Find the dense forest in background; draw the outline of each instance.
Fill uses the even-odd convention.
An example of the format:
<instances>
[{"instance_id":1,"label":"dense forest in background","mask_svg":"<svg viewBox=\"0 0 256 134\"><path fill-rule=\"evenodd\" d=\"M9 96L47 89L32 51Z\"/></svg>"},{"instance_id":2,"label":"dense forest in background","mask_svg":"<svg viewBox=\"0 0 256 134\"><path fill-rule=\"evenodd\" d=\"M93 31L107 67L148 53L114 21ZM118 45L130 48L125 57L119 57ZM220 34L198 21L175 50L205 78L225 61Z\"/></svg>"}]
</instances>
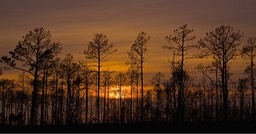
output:
<instances>
[{"instance_id":1,"label":"dense forest in background","mask_svg":"<svg viewBox=\"0 0 256 134\"><path fill-rule=\"evenodd\" d=\"M89 42L84 50L85 61L75 61L73 54L68 54L62 59L57 56L62 50L61 42L52 42L50 32L42 28L36 28L23 37L14 50L9 52L10 55L1 57L1 72L12 69L16 69L22 71L17 80L9 79L0 79L0 123L8 125L68 125L95 124L99 123L104 124L114 123L123 124L147 122L176 123L185 122L199 123L202 122L224 122L228 121L241 122L255 122L255 107L254 86L256 69L254 63L256 44L256 38L252 37L248 38L247 42L240 42L244 34L230 25L223 25L205 34L203 38L197 40L192 31L186 24L174 30L171 34L166 36L166 45L160 47L169 51L173 56L171 63L171 74L164 74L157 70L151 81L151 88L147 90L144 86L144 64L148 49L147 45L151 38L147 33L143 32L139 33L127 53L128 57L126 63L129 68L126 72L114 72L111 70L102 70L102 63L111 59L111 54L117 51L112 43L110 43L106 35L101 33L95 34L93 39ZM192 77L185 69L184 63L191 58L199 60L206 57L212 57L212 63L205 65L200 64L195 68L204 76L200 82L194 82ZM245 75L241 77L238 81L231 81L230 62L236 58L234 57L243 58L251 63L245 68L241 68ZM200 50L200 54L191 56L187 55L188 51L193 51L193 49Z\"/></svg>"}]
</instances>

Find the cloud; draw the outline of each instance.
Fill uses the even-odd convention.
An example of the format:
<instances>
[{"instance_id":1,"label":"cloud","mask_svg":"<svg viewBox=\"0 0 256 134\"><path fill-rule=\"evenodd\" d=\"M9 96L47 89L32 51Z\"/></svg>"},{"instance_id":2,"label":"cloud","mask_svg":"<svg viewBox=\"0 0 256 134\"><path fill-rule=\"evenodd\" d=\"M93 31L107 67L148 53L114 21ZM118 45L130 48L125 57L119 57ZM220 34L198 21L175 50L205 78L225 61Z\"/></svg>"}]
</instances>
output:
<instances>
[{"instance_id":1,"label":"cloud","mask_svg":"<svg viewBox=\"0 0 256 134\"><path fill-rule=\"evenodd\" d=\"M256 27L255 28L256 20L255 16L256 12L255 6L256 1L252 0L198 0L189 1L187 0L128 0L92 0L46 0L42 1L28 0L7 0L1 2L0 7L0 36L0 52L1 56L6 54L15 47L16 43L30 30L42 26L51 31L52 35L53 41L60 41L63 45L63 50L62 55L69 53L75 54L78 60L83 59L83 52L87 43L93 38L93 34L101 32L107 35L110 41L118 50L111 58L111 64L121 68L125 68L124 63L128 58L126 53L140 31L145 31L152 37L148 43L149 51L146 55L148 61L145 63L148 67L148 77L154 74L154 70L164 71L168 72L169 68L168 58L171 58L171 52L165 51L160 47L166 43L164 37L169 34L175 29L180 26L187 23L190 28L194 29L194 33L198 39L202 37L209 31L222 24L230 24L243 31L246 35L255 35ZM197 53L194 50L190 53Z\"/></svg>"}]
</instances>

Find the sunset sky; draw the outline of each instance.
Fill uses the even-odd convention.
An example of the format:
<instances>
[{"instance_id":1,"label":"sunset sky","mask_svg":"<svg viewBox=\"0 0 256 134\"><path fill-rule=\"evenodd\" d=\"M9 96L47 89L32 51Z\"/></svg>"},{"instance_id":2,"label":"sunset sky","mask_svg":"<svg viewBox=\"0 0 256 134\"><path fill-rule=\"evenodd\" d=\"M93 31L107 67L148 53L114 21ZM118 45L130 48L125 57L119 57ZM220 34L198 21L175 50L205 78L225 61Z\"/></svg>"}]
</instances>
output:
<instances>
[{"instance_id":1,"label":"sunset sky","mask_svg":"<svg viewBox=\"0 0 256 134\"><path fill-rule=\"evenodd\" d=\"M256 0L0 0L0 56L7 55L9 51L13 50L19 40L31 30L37 27L43 27L51 32L53 41L60 42L63 44L63 50L61 56L72 53L76 60L85 60L83 52L88 42L92 40L94 33L102 33L106 34L110 41L118 51L114 53L108 63L103 66L103 70L108 69L116 71L126 71L128 67L124 64L128 59L127 52L138 34L143 31L152 37L147 45L149 50L146 55L145 70L146 84L150 83L152 75L159 71L165 73L169 72L169 66L168 59L172 58L171 52L161 48L161 46L166 44L165 40L165 36L171 33L176 28L184 24L188 24L188 27L194 29L194 35L197 37L195 41L204 36L206 32L212 30L221 25L230 25L242 31L244 34L241 44L250 36L256 37ZM240 76L247 61L241 61L239 57L237 61L233 61L231 70L235 77ZM185 66L190 71L193 76L202 75L194 71L194 66L200 63L207 63L207 60L198 59L186 61ZM3 76L10 75L14 71L9 71ZM193 50L188 53L196 53L197 51Z\"/></svg>"}]
</instances>

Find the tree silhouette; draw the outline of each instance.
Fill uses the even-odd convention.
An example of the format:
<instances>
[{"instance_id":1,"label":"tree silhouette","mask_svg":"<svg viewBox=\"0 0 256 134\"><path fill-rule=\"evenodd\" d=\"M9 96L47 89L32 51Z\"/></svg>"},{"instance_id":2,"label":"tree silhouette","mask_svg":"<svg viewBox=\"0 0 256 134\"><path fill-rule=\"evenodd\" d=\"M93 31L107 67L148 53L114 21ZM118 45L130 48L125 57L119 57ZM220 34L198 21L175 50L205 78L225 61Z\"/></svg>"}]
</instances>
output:
<instances>
[{"instance_id":1,"label":"tree silhouette","mask_svg":"<svg viewBox=\"0 0 256 134\"><path fill-rule=\"evenodd\" d=\"M29 101L25 99L29 97L27 97L26 89L25 85L27 80L26 76L24 72L22 72L18 77L18 83L17 81L18 85L16 86L18 86L22 89L17 91L20 91L18 95L18 97L20 100L20 112L22 115L22 120L25 120L24 115L25 111L24 113L25 109L24 111L24 106L26 103L24 102ZM24 124L24 122L21 123Z\"/></svg>"},{"instance_id":2,"label":"tree silhouette","mask_svg":"<svg viewBox=\"0 0 256 134\"><path fill-rule=\"evenodd\" d=\"M66 104L66 123L69 124L73 123L74 119L74 112L73 112L75 107L74 106L74 101L75 95L74 97L75 92L75 88L74 87L76 78L76 74L78 71L80 67L77 63L74 62L73 55L71 54L67 54L60 65L63 70L65 80L66 80L67 87Z\"/></svg>"},{"instance_id":3,"label":"tree silhouette","mask_svg":"<svg viewBox=\"0 0 256 134\"><path fill-rule=\"evenodd\" d=\"M223 118L224 120L228 120L228 81L229 76L228 65L230 62L230 60L234 59L234 57L238 55L238 46L240 45L238 42L242 36L242 35L239 31L235 31L233 27L229 26L230 25L226 26L222 25L223 26L218 27L214 30L209 32L210 33L206 33L206 36L202 39L199 40L199 45L204 49L203 54L205 56L211 55L216 59L220 61L221 66L220 70L221 70L222 89L223 99Z\"/></svg>"},{"instance_id":4,"label":"tree silhouette","mask_svg":"<svg viewBox=\"0 0 256 134\"><path fill-rule=\"evenodd\" d=\"M140 32L133 44L132 45L130 49L130 56L133 56L133 60L137 63L135 64L139 64L140 71L140 75L141 81L140 79L141 85L141 121L145 120L144 119L144 113L143 106L144 108L143 100L144 94L143 96L144 90L144 82L143 71L145 59L145 55L148 50L147 48L147 44L149 40L151 37L147 35L148 34L144 32Z\"/></svg>"},{"instance_id":5,"label":"tree silhouette","mask_svg":"<svg viewBox=\"0 0 256 134\"><path fill-rule=\"evenodd\" d=\"M85 102L86 100L85 105L85 124L88 124L88 120L89 106L88 101L89 103L89 90L92 84L93 84L91 79L90 78L92 77L92 73L95 72L91 69L90 69L88 65L83 63L80 63L82 67L82 72L83 78L82 76L83 80L85 89Z\"/></svg>"},{"instance_id":6,"label":"tree silhouette","mask_svg":"<svg viewBox=\"0 0 256 134\"><path fill-rule=\"evenodd\" d=\"M52 120L52 124L60 124L62 122L63 112L62 113L63 105L62 107L63 99L63 89L61 89L59 85L60 85L60 81L64 79L64 77L62 77L64 74L63 69L61 67L61 60L60 58L56 58L50 61L50 72L52 76L52 79L50 81L50 85L52 86L51 90L52 88L52 116L51 114ZM64 84L63 82L62 85Z\"/></svg>"},{"instance_id":7,"label":"tree silhouette","mask_svg":"<svg viewBox=\"0 0 256 134\"><path fill-rule=\"evenodd\" d=\"M13 106L15 102L14 94L15 86L15 81L13 80L5 79L1 79L0 81L1 97L2 102L1 105L1 123L3 124L7 124L12 125L12 121L10 117L11 117L14 111L13 110Z\"/></svg>"},{"instance_id":8,"label":"tree silhouette","mask_svg":"<svg viewBox=\"0 0 256 134\"><path fill-rule=\"evenodd\" d=\"M251 92L252 98L251 96L252 100L252 111L251 109L252 116L252 120L255 120L255 100L254 89L255 85L254 87L254 82L255 76L254 76L256 72L253 70L255 70L254 59L256 55L255 53L256 49L256 38L250 37L249 39L248 37L247 44L243 46L242 52L242 56L245 56L249 58L250 59L250 63L249 67L245 70L245 73L249 74L249 75L251 82Z\"/></svg>"},{"instance_id":9,"label":"tree silhouette","mask_svg":"<svg viewBox=\"0 0 256 134\"><path fill-rule=\"evenodd\" d=\"M106 120L108 124L109 120L109 116L110 114L109 115L110 110L109 112L110 94L110 87L113 81L112 78L111 73L114 73L108 70L106 71L104 71L103 74L103 79L104 91L104 95L103 110L103 120L105 124Z\"/></svg>"},{"instance_id":10,"label":"tree silhouette","mask_svg":"<svg viewBox=\"0 0 256 134\"><path fill-rule=\"evenodd\" d=\"M116 77L115 78L115 82L118 87L119 95L119 117L120 123L123 123L124 119L122 118L124 113L123 108L124 106L122 104L122 97L123 93L122 90L123 90L122 88L126 81L126 75L123 73L118 73Z\"/></svg>"},{"instance_id":11,"label":"tree silhouette","mask_svg":"<svg viewBox=\"0 0 256 134\"><path fill-rule=\"evenodd\" d=\"M91 59L92 59L97 62L97 66L98 72L97 71L98 76L97 85L97 118L99 124L100 122L100 76L101 72L102 62L106 61L109 56L113 53L117 51L117 49L113 49L113 44L109 44L109 40L108 40L107 36L101 33L97 34L94 34L94 39L87 44L87 48L84 52L86 58Z\"/></svg>"},{"instance_id":12,"label":"tree silhouette","mask_svg":"<svg viewBox=\"0 0 256 134\"><path fill-rule=\"evenodd\" d=\"M216 92L215 95L216 95L215 108L216 120L220 119L219 118L219 108L220 110L219 105L219 89L220 85L219 82L220 84L219 79L219 71L221 68L220 59L219 61L216 57L215 59L216 60L212 62L213 69L215 73L215 83L214 85L212 81L212 85L216 86L215 87Z\"/></svg>"},{"instance_id":13,"label":"tree silhouette","mask_svg":"<svg viewBox=\"0 0 256 134\"><path fill-rule=\"evenodd\" d=\"M152 97L152 92L153 91L149 90L147 92L146 90L145 99L145 107L144 105L145 109L144 107L145 113L145 121L149 121L152 119L149 117L153 117L151 116L152 114L153 109L152 111L153 108L153 104L152 106L153 102Z\"/></svg>"},{"instance_id":14,"label":"tree silhouette","mask_svg":"<svg viewBox=\"0 0 256 134\"><path fill-rule=\"evenodd\" d=\"M244 107L244 103L245 91L246 91L248 87L247 88L248 80L247 78L241 78L239 79L238 80L238 91L240 95L239 99L240 101L240 117L243 122L244 118L244 113L245 115L244 111L245 111Z\"/></svg>"},{"instance_id":15,"label":"tree silhouette","mask_svg":"<svg viewBox=\"0 0 256 134\"><path fill-rule=\"evenodd\" d=\"M138 121L139 115L138 117L139 113L139 72L140 64L138 60L138 56L133 49L129 49L131 50L127 52L129 59L126 63L127 65L131 65L130 66L128 69L129 76L130 80L131 87L130 91L131 95L130 108L131 106L130 111L130 117L132 120L132 114L133 104L132 100L133 100L132 94L133 96L133 84L135 84L136 88L136 101L137 99L136 104L137 102L136 109L136 121Z\"/></svg>"},{"instance_id":16,"label":"tree silhouette","mask_svg":"<svg viewBox=\"0 0 256 134\"><path fill-rule=\"evenodd\" d=\"M166 41L171 45L164 45L163 48L165 49L174 50L178 53L175 55L181 56L180 67L180 72L184 72L184 61L189 58L185 56L186 51L197 46L193 45L187 43L195 39L195 36L190 36L190 35L193 31L193 29L188 29L187 24L186 24L176 29L175 28L173 35L170 35L166 36ZM179 82L178 101L178 117L180 121L184 121L185 108L184 89L184 78L183 73L180 73L181 77Z\"/></svg>"},{"instance_id":17,"label":"tree silhouette","mask_svg":"<svg viewBox=\"0 0 256 134\"><path fill-rule=\"evenodd\" d=\"M216 98L215 101L215 108L216 120L218 120L219 116L219 88L221 85L220 86L218 77L219 73L219 70L221 70L220 60L215 58L213 62L209 66L205 66L201 64L200 64L195 68L201 71L204 77L206 76L210 81L211 89L210 93L211 93L210 97L208 97L208 99L210 98L211 100L211 118L213 115L213 91L211 90L214 90L213 88L215 88L216 93L215 91ZM211 76L206 72L214 73L215 77L215 80L211 78Z\"/></svg>"},{"instance_id":18,"label":"tree silhouette","mask_svg":"<svg viewBox=\"0 0 256 134\"><path fill-rule=\"evenodd\" d=\"M42 124L46 122L47 118L46 119L48 112L46 112L48 108L47 102L48 94L47 95L48 91L48 85L49 77L53 74L51 73L50 72L52 65L52 60L55 60L52 58L45 58L41 66L40 65L40 70L42 70L42 72L39 77L41 77L42 84L41 99L41 115L40 124Z\"/></svg>"},{"instance_id":19,"label":"tree silhouette","mask_svg":"<svg viewBox=\"0 0 256 134\"><path fill-rule=\"evenodd\" d=\"M0 68L0 75L4 74L3 73L3 70L1 66Z\"/></svg>"},{"instance_id":20,"label":"tree silhouette","mask_svg":"<svg viewBox=\"0 0 256 134\"><path fill-rule=\"evenodd\" d=\"M11 129L17 127L31 127L37 129L37 127L67 127L65 126L85 127L86 131L97 126L96 130L106 126L122 127L131 126L140 127L145 125L151 127L156 127L164 125L175 127L185 123L192 124L200 128L213 123L225 127L225 125L238 125L241 123L245 126L255 124L256 119L255 114L255 80L256 68L254 64L256 42L256 38L250 36L247 41L241 48L240 40L244 34L230 26L221 26L209 32L201 39L196 44L192 44L196 36L192 36L193 30L189 29L187 25L182 25L164 39L168 42L163 48L171 51L173 58L170 67L170 72L165 74L156 69L149 72L151 74L155 72L149 84L145 87L145 81L149 75L144 75L145 71L146 54L148 54L148 43L151 38L146 32L140 32L129 49L127 60L124 61L128 69L126 73L119 70L112 71L107 68L111 67L103 63L108 60L116 50L113 45L109 42L107 36L101 33L95 34L93 39L88 43L84 52L86 60L82 61L76 60L73 54L67 54L61 57L57 57L62 48L60 43L55 43L51 41L51 34L43 28L37 28L27 34L17 45L13 51L9 52L11 56L2 56L0 64L0 75L6 70L13 69L18 69L22 73L15 79L5 79L6 75L0 76L0 125ZM202 73L199 74L193 70L186 70L187 59L195 58L194 56L190 57L188 52L197 46L200 51L200 58L211 58L209 64L200 64L195 68ZM240 59L248 60L248 64L243 71L243 75L237 80L230 76L235 72L231 72L231 63L238 55Z\"/></svg>"},{"instance_id":21,"label":"tree silhouette","mask_svg":"<svg viewBox=\"0 0 256 134\"><path fill-rule=\"evenodd\" d=\"M5 56L1 57L1 62L7 65L12 68L20 70L26 72L30 74L34 77L33 80L33 90L32 97L31 114L31 118L30 125L36 125L36 108L37 104L36 104L38 93L38 81L40 69L40 67L46 59L50 59L60 52L62 48L60 43L51 42L51 36L50 32L41 27L42 28L36 28L32 31L28 31L30 32L25 36L24 36L22 41L20 41L14 50L9 52L11 56L12 57ZM24 64L20 66L17 66L17 62L21 62ZM23 69L24 65L30 67L27 69L28 68L24 68Z\"/></svg>"},{"instance_id":22,"label":"tree silhouette","mask_svg":"<svg viewBox=\"0 0 256 134\"><path fill-rule=\"evenodd\" d=\"M129 110L130 115L129 113L130 122L133 122L133 94L135 87L134 89L134 85L136 81L136 76L138 76L138 74L137 69L139 68L132 66L134 65L131 65L128 70L126 74L127 75L127 79L129 79L130 87L130 103L129 108L130 112Z\"/></svg>"},{"instance_id":23,"label":"tree silhouette","mask_svg":"<svg viewBox=\"0 0 256 134\"><path fill-rule=\"evenodd\" d=\"M151 82L152 83L154 87L153 91L155 92L156 96L156 111L155 115L156 120L159 120L162 116L160 108L162 97L164 86L163 84L165 76L163 73L159 72L155 74L152 79Z\"/></svg>"}]
</instances>

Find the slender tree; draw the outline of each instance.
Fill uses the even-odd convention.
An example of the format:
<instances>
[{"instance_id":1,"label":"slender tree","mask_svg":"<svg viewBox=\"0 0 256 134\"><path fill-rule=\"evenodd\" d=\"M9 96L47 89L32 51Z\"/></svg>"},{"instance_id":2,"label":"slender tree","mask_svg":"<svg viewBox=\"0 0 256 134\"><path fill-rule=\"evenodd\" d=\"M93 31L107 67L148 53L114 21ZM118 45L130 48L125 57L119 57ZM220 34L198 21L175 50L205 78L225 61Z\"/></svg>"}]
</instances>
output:
<instances>
[{"instance_id":1,"label":"slender tree","mask_svg":"<svg viewBox=\"0 0 256 134\"><path fill-rule=\"evenodd\" d=\"M132 94L133 96L133 90L135 90L136 90L136 98L137 102L135 103L137 103L136 108L136 121L138 121L139 109L139 93L138 95L139 91L139 72L140 64L138 60L137 61L138 57L138 55L136 55L135 51L133 49L129 49L131 50L127 52L129 59L126 63L126 64L130 66L128 70L128 74L130 79L131 88L130 91L131 96L130 107L130 117L132 121L133 105L133 99ZM133 88L133 84L137 87L134 89Z\"/></svg>"},{"instance_id":2,"label":"slender tree","mask_svg":"<svg viewBox=\"0 0 256 134\"><path fill-rule=\"evenodd\" d=\"M84 85L85 89L85 102L86 100L85 105L85 124L88 124L88 117L89 103L88 105L89 99L89 90L92 84L92 80L90 79L92 75L93 71L94 70L91 70L87 64L81 63L80 63L83 68L82 70L83 70L82 72Z\"/></svg>"},{"instance_id":3,"label":"slender tree","mask_svg":"<svg viewBox=\"0 0 256 134\"><path fill-rule=\"evenodd\" d=\"M60 97L61 95L60 90L62 89L59 89L59 81L60 83L59 79L61 79L61 68L60 66L61 62L60 58L56 58L50 61L51 69L51 71L50 69L52 76L53 74L52 83L52 99L51 97L52 101L52 106L55 106L52 108L52 112L53 114L51 115L52 119L52 123L53 125L55 120L55 124L60 124L61 121L59 120L63 117L61 116L63 113L61 109L62 105L59 104L59 103L62 98ZM59 112L60 110L61 112L61 113Z\"/></svg>"},{"instance_id":4,"label":"slender tree","mask_svg":"<svg viewBox=\"0 0 256 134\"><path fill-rule=\"evenodd\" d=\"M220 68L221 64L220 66L220 61L218 59L214 58L216 60L212 62L214 73L215 71L215 84L211 83L215 86L215 90L216 94L215 92L216 97L215 102L215 109L216 119L218 122L219 116L219 86L220 88L219 79L219 72Z\"/></svg>"},{"instance_id":5,"label":"slender tree","mask_svg":"<svg viewBox=\"0 0 256 134\"><path fill-rule=\"evenodd\" d=\"M146 90L145 97L145 109L144 107L145 115L145 119L146 121L150 121L150 119L152 116L151 117L152 113L153 105L152 106L153 102L152 96L152 92L153 91L149 90L147 92Z\"/></svg>"},{"instance_id":6,"label":"slender tree","mask_svg":"<svg viewBox=\"0 0 256 134\"><path fill-rule=\"evenodd\" d=\"M15 91L18 91L20 93L17 99L19 99L16 101L20 102L20 112L19 110L20 116L20 125L25 125L26 122L29 122L29 107L31 102L31 98L32 82L31 77L30 75L25 73L26 72L22 72L18 77L17 81L15 82L17 86L16 87Z\"/></svg>"},{"instance_id":7,"label":"slender tree","mask_svg":"<svg viewBox=\"0 0 256 134\"><path fill-rule=\"evenodd\" d=\"M113 53L117 51L117 49L113 49L113 44L110 44L108 39L107 36L101 33L97 34L94 34L94 39L87 44L87 48L84 52L86 58L91 59L97 62L97 77L98 75L97 82L97 120L99 124L100 122L100 76L101 72L102 62L106 61L109 56Z\"/></svg>"},{"instance_id":8,"label":"slender tree","mask_svg":"<svg viewBox=\"0 0 256 134\"><path fill-rule=\"evenodd\" d=\"M244 114L245 109L244 108L244 104L245 92L247 88L248 79L246 78L242 78L238 79L238 90L239 94L240 98L239 96L240 104L240 117L242 122L244 120L244 116L245 112Z\"/></svg>"},{"instance_id":9,"label":"slender tree","mask_svg":"<svg viewBox=\"0 0 256 134\"><path fill-rule=\"evenodd\" d=\"M144 93L144 81L143 72L145 59L145 55L148 50L147 48L147 44L149 40L151 37L146 34L148 33L143 32L139 33L139 34L136 39L132 45L130 49L130 55L133 55L133 59L138 65L139 63L140 74L141 90L141 121L145 120L144 119L144 111L143 107L144 107L143 101Z\"/></svg>"},{"instance_id":10,"label":"slender tree","mask_svg":"<svg viewBox=\"0 0 256 134\"><path fill-rule=\"evenodd\" d=\"M152 79L151 82L152 83L154 87L153 91L155 92L156 96L156 111L155 116L156 114L156 118L158 121L161 117L162 116L160 108L162 96L163 91L164 87L163 83L164 81L165 75L163 73L159 72L155 74Z\"/></svg>"},{"instance_id":11,"label":"slender tree","mask_svg":"<svg viewBox=\"0 0 256 134\"><path fill-rule=\"evenodd\" d=\"M171 51L175 50L177 56L181 56L180 67L181 76L180 77L178 95L178 118L180 121L184 121L185 111L184 86L184 77L182 72L184 72L184 62L185 60L191 58L189 57L185 57L185 53L190 49L197 46L189 44L188 42L193 41L195 38L195 36L190 36L190 35L193 31L193 29L188 29L187 24L186 24L176 29L175 28L173 35L170 35L166 36L166 41L171 45L164 45L163 47L164 49L173 50Z\"/></svg>"},{"instance_id":12,"label":"slender tree","mask_svg":"<svg viewBox=\"0 0 256 134\"><path fill-rule=\"evenodd\" d=\"M115 82L118 87L119 93L119 117L120 123L123 123L123 117L122 119L124 112L123 114L124 110L123 112L122 110L124 106L122 106L122 97L123 93L122 92L122 88L125 83L126 79L126 75L123 73L118 73L116 77L115 78Z\"/></svg>"},{"instance_id":13,"label":"slender tree","mask_svg":"<svg viewBox=\"0 0 256 134\"><path fill-rule=\"evenodd\" d=\"M108 124L109 120L109 110L110 94L110 87L112 83L112 78L111 73L113 73L112 71L106 70L108 71L104 71L103 73L103 77L104 93L103 108L103 119L104 123L107 122Z\"/></svg>"},{"instance_id":14,"label":"slender tree","mask_svg":"<svg viewBox=\"0 0 256 134\"><path fill-rule=\"evenodd\" d=\"M232 59L239 54L238 51L238 46L240 45L238 42L242 36L242 32L241 34L240 31L235 31L234 28L228 25L227 26L221 25L223 26L218 27L214 30L209 32L210 33L206 33L206 36L202 39L199 40L199 45L204 49L203 52L203 56L207 56L211 55L219 61L220 61L221 67L220 66L221 74L221 79L223 103L223 120L228 120L228 80L229 76L228 65Z\"/></svg>"},{"instance_id":15,"label":"slender tree","mask_svg":"<svg viewBox=\"0 0 256 134\"><path fill-rule=\"evenodd\" d=\"M2 79L0 80L0 84L1 88L0 86L1 90L1 123L4 124L5 124L6 118L6 114L5 116L6 110L6 106L5 108L6 104L6 86L7 80L6 79Z\"/></svg>"},{"instance_id":16,"label":"slender tree","mask_svg":"<svg viewBox=\"0 0 256 134\"><path fill-rule=\"evenodd\" d=\"M256 52L256 38L250 37L249 39L248 37L247 44L243 46L242 52L242 56L245 56L249 58L250 60L249 70L245 71L245 73L249 74L250 80L251 80L251 84L252 106L251 112L252 114L252 118L253 122L255 119L255 102L254 87L255 87L254 82L255 76L254 76L255 74L254 69L255 71L254 59L256 55L255 50Z\"/></svg>"},{"instance_id":17,"label":"slender tree","mask_svg":"<svg viewBox=\"0 0 256 134\"><path fill-rule=\"evenodd\" d=\"M0 75L4 74L3 73L3 70L1 66L0 68Z\"/></svg>"},{"instance_id":18,"label":"slender tree","mask_svg":"<svg viewBox=\"0 0 256 134\"><path fill-rule=\"evenodd\" d=\"M132 65L128 70L126 74L128 79L129 79L130 89L130 100L129 111L130 109L129 113L129 117L131 123L133 120L133 92L135 88L134 83L135 85L136 74L138 74L135 69L133 69Z\"/></svg>"},{"instance_id":19,"label":"slender tree","mask_svg":"<svg viewBox=\"0 0 256 134\"><path fill-rule=\"evenodd\" d=\"M45 60L44 58L43 64L42 64L40 69L42 70L42 85L41 100L41 117L40 124L43 124L46 120L47 122L47 112L46 112L48 107L47 106L47 96L48 82L48 78L51 74L50 75L49 71L51 67L51 62L49 62L53 59L51 58L46 58Z\"/></svg>"},{"instance_id":20,"label":"slender tree","mask_svg":"<svg viewBox=\"0 0 256 134\"><path fill-rule=\"evenodd\" d=\"M66 104L66 123L68 124L73 123L74 116L74 112L71 111L74 111L74 97L75 90L74 85L75 77L75 73L78 72L79 68L79 65L76 63L75 62L72 54L67 54L60 65L63 70L65 80L66 80L67 87Z\"/></svg>"}]
</instances>

